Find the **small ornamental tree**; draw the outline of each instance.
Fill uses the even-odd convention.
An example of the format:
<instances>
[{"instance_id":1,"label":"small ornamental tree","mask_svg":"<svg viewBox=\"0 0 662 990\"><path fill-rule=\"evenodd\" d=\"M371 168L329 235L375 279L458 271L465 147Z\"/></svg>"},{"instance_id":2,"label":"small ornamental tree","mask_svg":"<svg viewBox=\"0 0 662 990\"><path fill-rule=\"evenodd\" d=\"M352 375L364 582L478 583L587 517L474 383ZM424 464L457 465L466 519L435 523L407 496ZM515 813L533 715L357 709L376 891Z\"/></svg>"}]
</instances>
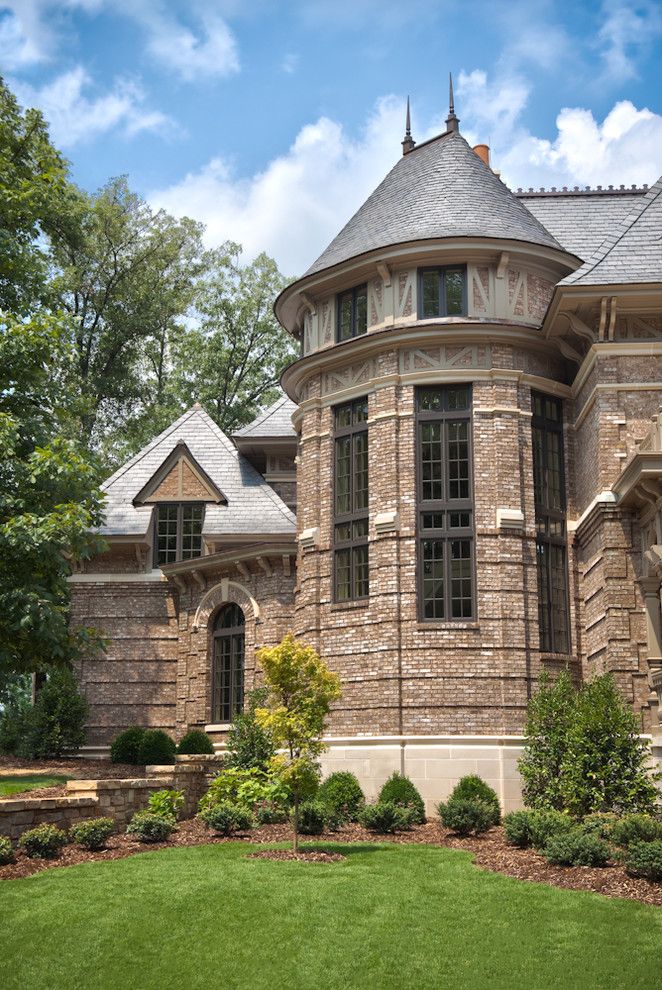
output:
<instances>
[{"instance_id":1,"label":"small ornamental tree","mask_svg":"<svg viewBox=\"0 0 662 990\"><path fill-rule=\"evenodd\" d=\"M269 694L265 707L256 709L256 720L270 734L277 749L285 751L272 758L272 765L292 794L293 800L294 851L298 852L299 820L299 806L301 801L315 792L319 778L318 758L325 747L322 741L326 717L332 704L341 694L339 676L328 669L313 648L299 642L289 633L277 647L259 649L257 658L262 667Z\"/></svg>"},{"instance_id":2,"label":"small ornamental tree","mask_svg":"<svg viewBox=\"0 0 662 990\"><path fill-rule=\"evenodd\" d=\"M267 688L261 687L249 692L244 711L235 715L228 735L225 762L226 766L242 769L257 769L266 771L275 753L275 749L271 735L256 719L256 710L266 705L269 692Z\"/></svg>"},{"instance_id":3,"label":"small ornamental tree","mask_svg":"<svg viewBox=\"0 0 662 990\"><path fill-rule=\"evenodd\" d=\"M525 733L526 740L523 755L519 762L518 768L523 779L523 797L527 806L533 808L552 808L563 810L565 803L561 790L561 768L566 755L568 733L575 709L577 694L573 687L569 671L563 670L553 683L545 672L541 677L539 689L529 701Z\"/></svg>"}]
</instances>

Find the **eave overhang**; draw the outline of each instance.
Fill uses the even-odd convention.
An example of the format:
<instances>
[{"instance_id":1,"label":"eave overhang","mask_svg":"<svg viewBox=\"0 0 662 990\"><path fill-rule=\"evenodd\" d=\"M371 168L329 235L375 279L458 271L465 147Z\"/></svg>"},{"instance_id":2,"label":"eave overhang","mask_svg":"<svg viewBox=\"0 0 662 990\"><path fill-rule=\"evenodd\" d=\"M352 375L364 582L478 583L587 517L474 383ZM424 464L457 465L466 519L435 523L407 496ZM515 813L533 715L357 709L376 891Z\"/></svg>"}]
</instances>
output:
<instances>
[{"instance_id":1,"label":"eave overhang","mask_svg":"<svg viewBox=\"0 0 662 990\"><path fill-rule=\"evenodd\" d=\"M226 550L184 561L161 565L161 570L166 577L188 575L203 574L217 570L225 566L230 566L236 563L262 559L271 557L296 556L297 550L296 542L294 537L290 541L281 538L278 542L253 544L249 547Z\"/></svg>"},{"instance_id":2,"label":"eave overhang","mask_svg":"<svg viewBox=\"0 0 662 990\"><path fill-rule=\"evenodd\" d=\"M662 451L639 451L630 460L611 489L617 497L619 505L641 508L647 505L655 505L662 495Z\"/></svg>"}]
</instances>

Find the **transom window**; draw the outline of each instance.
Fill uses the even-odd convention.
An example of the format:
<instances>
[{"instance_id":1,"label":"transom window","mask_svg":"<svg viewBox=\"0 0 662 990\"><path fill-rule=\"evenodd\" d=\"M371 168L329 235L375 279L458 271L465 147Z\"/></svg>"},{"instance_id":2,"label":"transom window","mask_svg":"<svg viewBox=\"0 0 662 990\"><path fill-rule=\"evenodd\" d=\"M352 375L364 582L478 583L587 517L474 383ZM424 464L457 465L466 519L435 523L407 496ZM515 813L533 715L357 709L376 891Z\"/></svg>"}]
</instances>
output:
<instances>
[{"instance_id":1,"label":"transom window","mask_svg":"<svg viewBox=\"0 0 662 990\"><path fill-rule=\"evenodd\" d=\"M154 558L156 566L199 557L202 553L202 528L204 516L204 505L197 503L161 503L155 507L155 521Z\"/></svg>"},{"instance_id":2,"label":"transom window","mask_svg":"<svg viewBox=\"0 0 662 990\"><path fill-rule=\"evenodd\" d=\"M342 293L337 296L337 341L341 342L366 333L367 329L367 285L364 284L353 288Z\"/></svg>"},{"instance_id":3,"label":"transom window","mask_svg":"<svg viewBox=\"0 0 662 990\"><path fill-rule=\"evenodd\" d=\"M474 564L474 514L472 486L471 421L471 389L469 384L417 389L419 588L420 615L423 620L470 619L475 616Z\"/></svg>"},{"instance_id":4,"label":"transom window","mask_svg":"<svg viewBox=\"0 0 662 990\"><path fill-rule=\"evenodd\" d=\"M368 402L366 397L334 408L334 443L335 447L334 468L334 599L338 602L367 598L369 593L368 540Z\"/></svg>"},{"instance_id":5,"label":"transom window","mask_svg":"<svg viewBox=\"0 0 662 990\"><path fill-rule=\"evenodd\" d=\"M467 310L466 291L466 267L461 265L419 269L419 319L460 315L466 315Z\"/></svg>"},{"instance_id":6,"label":"transom window","mask_svg":"<svg viewBox=\"0 0 662 990\"><path fill-rule=\"evenodd\" d=\"M244 689L245 626L244 613L238 605L233 603L224 606L218 614L213 631L212 698L212 723L230 723L235 715L243 711Z\"/></svg>"},{"instance_id":7,"label":"transom window","mask_svg":"<svg viewBox=\"0 0 662 990\"><path fill-rule=\"evenodd\" d=\"M533 418L532 427L537 568L538 576L540 647L544 652L569 653L569 638L566 533L566 509L564 467L562 403L558 399L538 393L532 393Z\"/></svg>"}]
</instances>

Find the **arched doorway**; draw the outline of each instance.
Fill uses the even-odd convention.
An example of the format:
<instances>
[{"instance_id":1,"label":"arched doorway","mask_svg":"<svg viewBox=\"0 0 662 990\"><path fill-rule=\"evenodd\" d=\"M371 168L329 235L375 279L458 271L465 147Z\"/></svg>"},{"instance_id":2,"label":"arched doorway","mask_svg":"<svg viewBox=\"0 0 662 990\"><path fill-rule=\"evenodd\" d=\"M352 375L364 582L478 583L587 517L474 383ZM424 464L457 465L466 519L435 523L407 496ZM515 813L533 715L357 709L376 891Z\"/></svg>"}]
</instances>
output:
<instances>
[{"instance_id":1,"label":"arched doorway","mask_svg":"<svg viewBox=\"0 0 662 990\"><path fill-rule=\"evenodd\" d=\"M244 646L245 620L243 611L237 604L231 603L222 607L215 620L212 637L212 722L216 724L230 723L235 715L243 710L244 678Z\"/></svg>"}]
</instances>

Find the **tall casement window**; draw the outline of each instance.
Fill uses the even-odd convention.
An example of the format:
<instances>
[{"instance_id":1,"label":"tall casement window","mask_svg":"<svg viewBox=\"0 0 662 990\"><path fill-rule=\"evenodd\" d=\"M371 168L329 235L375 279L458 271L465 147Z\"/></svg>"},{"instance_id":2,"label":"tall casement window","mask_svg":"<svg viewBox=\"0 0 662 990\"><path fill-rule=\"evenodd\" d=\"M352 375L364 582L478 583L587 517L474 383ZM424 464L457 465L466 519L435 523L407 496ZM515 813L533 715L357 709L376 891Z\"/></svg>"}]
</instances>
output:
<instances>
[{"instance_id":1,"label":"tall casement window","mask_svg":"<svg viewBox=\"0 0 662 990\"><path fill-rule=\"evenodd\" d=\"M532 393L533 416L532 425L537 564L539 599L540 647L544 652L569 653L568 593L567 584L566 529L566 511L564 467L562 403L558 399L537 393Z\"/></svg>"},{"instance_id":2,"label":"tall casement window","mask_svg":"<svg viewBox=\"0 0 662 990\"><path fill-rule=\"evenodd\" d=\"M419 318L424 319L449 316L466 315L467 311L466 286L466 266L446 266L419 270Z\"/></svg>"},{"instance_id":3,"label":"tall casement window","mask_svg":"<svg viewBox=\"0 0 662 990\"><path fill-rule=\"evenodd\" d=\"M161 503L155 507L155 516L154 561L156 566L199 557L202 553L202 527L204 515L204 506L198 503Z\"/></svg>"},{"instance_id":4,"label":"tall casement window","mask_svg":"<svg viewBox=\"0 0 662 990\"><path fill-rule=\"evenodd\" d=\"M243 612L237 604L228 604L222 608L217 617L213 631L212 698L212 723L230 723L234 716L243 710L244 684L244 643L245 621Z\"/></svg>"},{"instance_id":5,"label":"tall casement window","mask_svg":"<svg viewBox=\"0 0 662 990\"><path fill-rule=\"evenodd\" d=\"M418 506L418 528L419 548L418 569L420 616L424 621L471 619L475 617L474 546L474 519L471 438L471 387L467 385L452 385L444 387L417 388Z\"/></svg>"},{"instance_id":6,"label":"tall casement window","mask_svg":"<svg viewBox=\"0 0 662 990\"><path fill-rule=\"evenodd\" d=\"M341 342L366 333L367 329L367 285L364 284L337 295L337 341Z\"/></svg>"},{"instance_id":7,"label":"tall casement window","mask_svg":"<svg viewBox=\"0 0 662 990\"><path fill-rule=\"evenodd\" d=\"M367 598L369 593L368 551L368 398L361 398L334 409L334 554L334 601L342 602Z\"/></svg>"}]
</instances>

